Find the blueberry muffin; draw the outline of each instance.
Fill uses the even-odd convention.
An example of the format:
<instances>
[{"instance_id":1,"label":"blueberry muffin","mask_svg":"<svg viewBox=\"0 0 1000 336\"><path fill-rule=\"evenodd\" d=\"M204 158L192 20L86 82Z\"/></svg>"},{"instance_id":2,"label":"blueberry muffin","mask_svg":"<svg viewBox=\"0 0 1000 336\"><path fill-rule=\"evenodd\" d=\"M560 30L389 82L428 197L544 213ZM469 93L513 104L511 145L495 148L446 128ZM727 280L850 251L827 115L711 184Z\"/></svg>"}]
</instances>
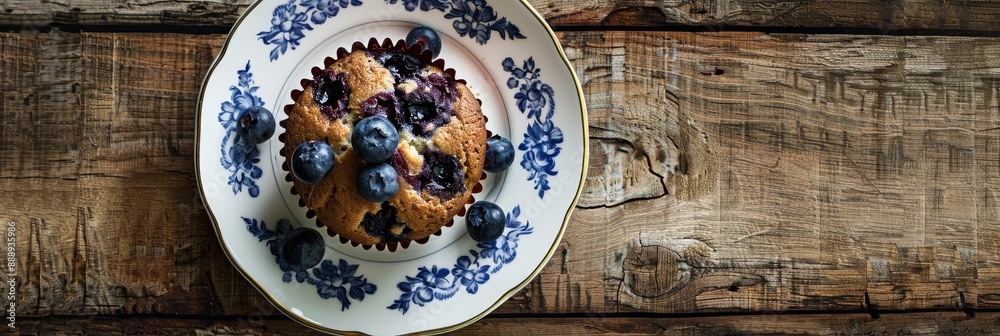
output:
<instances>
[{"instance_id":1,"label":"blueberry muffin","mask_svg":"<svg viewBox=\"0 0 1000 336\"><path fill-rule=\"evenodd\" d=\"M394 45L387 38L381 45L373 38L367 46L356 42L349 53L344 47L337 51L337 59L327 58L324 69L314 68L311 77L302 81L303 90L291 93L296 104L285 107L289 118L282 123L286 131L279 139L284 142L285 170L289 169L288 156L299 144L315 141L326 142L334 152L334 167L323 180L316 184L308 184L289 174L302 205L333 233L358 245L382 246L413 241L424 241L446 225L472 201L471 195L483 174L487 138L486 121L478 101L463 81L455 79L455 70L445 69L443 60L431 61L431 53L416 45L408 48L403 40ZM375 116L385 117L397 128L399 141L395 152L387 162L396 171L398 191L385 202L370 202L358 192L357 177L366 164L355 152L350 138L359 121Z\"/></svg>"}]
</instances>

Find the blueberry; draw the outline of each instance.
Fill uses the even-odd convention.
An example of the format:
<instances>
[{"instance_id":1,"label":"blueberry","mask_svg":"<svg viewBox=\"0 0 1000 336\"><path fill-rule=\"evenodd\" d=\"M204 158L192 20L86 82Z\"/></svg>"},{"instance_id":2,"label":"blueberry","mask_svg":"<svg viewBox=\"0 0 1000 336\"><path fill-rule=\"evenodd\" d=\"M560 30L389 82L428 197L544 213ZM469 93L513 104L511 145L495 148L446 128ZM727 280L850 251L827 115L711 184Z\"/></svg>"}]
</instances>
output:
<instances>
[{"instance_id":1,"label":"blueberry","mask_svg":"<svg viewBox=\"0 0 1000 336\"><path fill-rule=\"evenodd\" d=\"M497 205L493 203L485 201L478 201L469 208L466 215L468 232L475 241L482 243L489 242L495 240L501 236L505 228L504 213L502 209Z\"/></svg>"},{"instance_id":2,"label":"blueberry","mask_svg":"<svg viewBox=\"0 0 1000 336\"><path fill-rule=\"evenodd\" d=\"M488 148L486 152L486 157L488 162L484 167L485 172L498 173L505 170L511 165L514 160L514 148L509 140L498 135L496 135L487 140Z\"/></svg>"},{"instance_id":3,"label":"blueberry","mask_svg":"<svg viewBox=\"0 0 1000 336\"><path fill-rule=\"evenodd\" d=\"M272 137L275 131L275 121L271 112L262 107L254 106L244 110L238 115L236 131L240 137L249 143L258 144L265 142Z\"/></svg>"},{"instance_id":4,"label":"blueberry","mask_svg":"<svg viewBox=\"0 0 1000 336\"><path fill-rule=\"evenodd\" d=\"M418 72L424 67L418 59L411 55L397 52L389 52L378 58L387 69L396 77L404 78L409 77Z\"/></svg>"},{"instance_id":5,"label":"blueberry","mask_svg":"<svg viewBox=\"0 0 1000 336\"><path fill-rule=\"evenodd\" d=\"M435 196L444 201L450 200L458 194L467 191L466 187L464 183L466 176L458 158L456 156L444 153L439 150L429 150L424 155L424 165L421 171L420 178L421 190Z\"/></svg>"},{"instance_id":6,"label":"blueberry","mask_svg":"<svg viewBox=\"0 0 1000 336\"><path fill-rule=\"evenodd\" d=\"M292 174L301 181L308 184L318 184L325 178L332 169L334 164L334 154L332 148L324 142L318 141L309 141L296 147L292 154L291 161Z\"/></svg>"},{"instance_id":7,"label":"blueberry","mask_svg":"<svg viewBox=\"0 0 1000 336\"><path fill-rule=\"evenodd\" d=\"M313 101L320 106L320 112L331 121L340 119L348 113L348 106L351 93L351 89L347 82L347 75L343 73L335 73L333 70L327 69L314 76L313 95Z\"/></svg>"},{"instance_id":8,"label":"blueberry","mask_svg":"<svg viewBox=\"0 0 1000 336\"><path fill-rule=\"evenodd\" d=\"M381 92L376 94L361 102L359 108L361 112L361 116L365 118L373 116L380 116L392 119L397 118L399 111L399 101L395 95L391 92Z\"/></svg>"},{"instance_id":9,"label":"blueberry","mask_svg":"<svg viewBox=\"0 0 1000 336\"><path fill-rule=\"evenodd\" d=\"M421 137L428 137L432 136L434 131L446 122L450 116L440 113L438 108L433 101L410 101L401 111L398 115L398 123L408 129L415 135Z\"/></svg>"},{"instance_id":10,"label":"blueberry","mask_svg":"<svg viewBox=\"0 0 1000 336\"><path fill-rule=\"evenodd\" d=\"M361 120L355 127L351 139L354 150L363 161L370 163L374 163L383 162L391 158L396 151L399 141L399 136L395 127L387 118L380 116L373 116Z\"/></svg>"},{"instance_id":11,"label":"blueberry","mask_svg":"<svg viewBox=\"0 0 1000 336\"><path fill-rule=\"evenodd\" d=\"M369 164L360 171L357 178L357 188L362 197L372 202L379 203L389 200L398 191L397 173L395 169L390 165L386 163L377 163L373 164Z\"/></svg>"},{"instance_id":12,"label":"blueberry","mask_svg":"<svg viewBox=\"0 0 1000 336\"><path fill-rule=\"evenodd\" d=\"M400 221L397 217L398 210L387 202L383 202L379 211L375 213L367 212L358 225L368 234L378 238L383 242L400 242L409 240L406 235L413 230Z\"/></svg>"},{"instance_id":13,"label":"blueberry","mask_svg":"<svg viewBox=\"0 0 1000 336\"><path fill-rule=\"evenodd\" d=\"M441 39L437 32L433 29L425 26L419 26L410 31L406 38L407 45L412 45L418 43L418 42L423 43L424 49L431 50L433 58L437 58L442 48L442 44Z\"/></svg>"},{"instance_id":14,"label":"blueberry","mask_svg":"<svg viewBox=\"0 0 1000 336\"><path fill-rule=\"evenodd\" d=\"M421 123L426 122L435 118L436 116L436 107L431 103L415 103L407 106L406 111L407 115L412 122L417 123Z\"/></svg>"},{"instance_id":15,"label":"blueberry","mask_svg":"<svg viewBox=\"0 0 1000 336\"><path fill-rule=\"evenodd\" d=\"M301 227L293 230L285 234L278 243L278 255L283 262L287 263L291 271L297 272L307 270L315 266L321 262L325 252L325 248L322 235L314 229Z\"/></svg>"},{"instance_id":16,"label":"blueberry","mask_svg":"<svg viewBox=\"0 0 1000 336\"><path fill-rule=\"evenodd\" d=\"M412 81L417 84L417 88L408 92L398 87L395 92L400 103L399 111L392 120L404 130L411 131L416 137L432 137L436 130L450 121L454 114L453 104L457 95L454 79L436 74L431 74L423 78L417 78Z\"/></svg>"}]
</instances>

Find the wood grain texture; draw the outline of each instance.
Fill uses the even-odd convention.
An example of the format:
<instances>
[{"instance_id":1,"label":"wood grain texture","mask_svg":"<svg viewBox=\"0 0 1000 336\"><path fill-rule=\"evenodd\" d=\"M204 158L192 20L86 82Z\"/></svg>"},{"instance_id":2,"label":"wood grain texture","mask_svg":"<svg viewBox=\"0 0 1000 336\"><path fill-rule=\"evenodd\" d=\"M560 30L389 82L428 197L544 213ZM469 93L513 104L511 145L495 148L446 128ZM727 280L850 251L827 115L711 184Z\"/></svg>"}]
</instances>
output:
<instances>
[{"instance_id":1,"label":"wood grain texture","mask_svg":"<svg viewBox=\"0 0 1000 336\"><path fill-rule=\"evenodd\" d=\"M110 34L53 34L7 34L0 36L0 59L5 75L0 77L2 139L0 143L0 190L4 190L0 206L3 223L15 222L18 236L19 305L27 315L158 312L162 306L173 312L221 312L216 302L232 289L223 284L235 285L244 297L252 291L227 264L198 197L193 172L194 113L199 85L222 40L218 37L137 34L126 36ZM222 268L221 276L229 277L216 288L209 270Z\"/></svg>"},{"instance_id":2,"label":"wood grain texture","mask_svg":"<svg viewBox=\"0 0 1000 336\"><path fill-rule=\"evenodd\" d=\"M962 313L946 312L921 313L884 315L876 319L867 314L750 315L717 317L649 318L608 318L604 317L532 319L516 318L487 318L451 334L458 335L496 335L498 331L512 335L781 335L1000 335L1000 313L986 313L971 317ZM120 319L105 317L70 318L64 317L35 318L22 321L18 328L19 335L76 335L84 333L119 334L197 335L201 336L216 335L313 335L311 330L289 319L249 317L221 320L153 318Z\"/></svg>"},{"instance_id":3,"label":"wood grain texture","mask_svg":"<svg viewBox=\"0 0 1000 336\"><path fill-rule=\"evenodd\" d=\"M232 26L252 1L248 0L208 0L186 1L117 1L111 5L105 1L53 1L31 0L7 0L0 3L0 24L4 25L19 26L26 29L33 29L53 24L72 25L129 25L152 24L203 26Z\"/></svg>"},{"instance_id":4,"label":"wood grain texture","mask_svg":"<svg viewBox=\"0 0 1000 336\"><path fill-rule=\"evenodd\" d=\"M567 32L559 35L582 80L589 105L592 142L588 184L561 246L539 277L500 308L497 313L684 313L786 311L879 311L996 309L1000 303L1000 229L996 199L1000 169L1000 63L1000 38L825 36L746 33L663 33ZM19 316L99 314L272 315L276 312L234 269L223 256L194 187L193 162L194 114L199 84L225 37L220 35L55 33L0 34L0 131L0 223L18 223Z\"/></svg>"},{"instance_id":5,"label":"wood grain texture","mask_svg":"<svg viewBox=\"0 0 1000 336\"><path fill-rule=\"evenodd\" d=\"M678 1L625 0L603 1L571 0L532 0L531 4L545 17L549 24L558 27L596 26L699 27L712 31L725 30L727 26L756 27L861 28L885 33L906 29L925 29L996 32L995 17L1000 14L1000 3L985 1L890 0L884 1L850 0L821 1L757 0L712 0ZM52 24L65 25L122 25L155 24L193 26L232 26L252 0L118 1L111 5L102 0L58 1L24 0L8 0L0 3L0 25L22 26L28 29Z\"/></svg>"},{"instance_id":6,"label":"wood grain texture","mask_svg":"<svg viewBox=\"0 0 1000 336\"><path fill-rule=\"evenodd\" d=\"M581 75L590 108L591 157L588 183L560 252L541 276L507 306L538 312L555 311L679 312L839 309L996 308L1000 254L995 194L1000 165L998 122L997 60L984 57L1000 50L997 39L775 35L752 33L716 34L662 33L591 33L562 34L565 48Z\"/></svg>"}]
</instances>

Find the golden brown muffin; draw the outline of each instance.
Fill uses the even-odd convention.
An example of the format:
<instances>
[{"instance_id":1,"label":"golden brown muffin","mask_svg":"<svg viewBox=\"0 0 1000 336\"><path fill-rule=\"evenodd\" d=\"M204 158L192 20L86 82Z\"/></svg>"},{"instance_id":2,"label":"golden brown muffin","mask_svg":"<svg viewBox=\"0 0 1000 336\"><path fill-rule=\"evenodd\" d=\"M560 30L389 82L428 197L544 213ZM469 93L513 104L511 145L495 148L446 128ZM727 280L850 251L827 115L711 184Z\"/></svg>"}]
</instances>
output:
<instances>
[{"instance_id":1,"label":"golden brown muffin","mask_svg":"<svg viewBox=\"0 0 1000 336\"><path fill-rule=\"evenodd\" d=\"M381 46L373 38L367 47L357 42L350 52L340 48L336 61L328 57L325 69L313 68L313 79L303 81L303 90L293 92L294 105L285 108L290 117L283 123L285 127L283 155L290 155L298 145L310 141L323 141L330 145L336 155L334 167L325 180L315 185L303 183L289 174L303 205L314 211L318 221L343 238L365 246L422 240L436 233L464 208L483 172L487 133L480 104L463 82L455 80L453 69L444 70L444 61L431 62L430 52L420 53L419 45L407 49L403 40L394 45L387 38ZM350 139L354 125L361 120L376 115L386 117L396 126L400 136L400 143L389 163L397 171L399 190L392 198L382 203L369 202L359 194L356 185L357 174L366 164L354 153ZM287 159L283 168L289 169Z\"/></svg>"}]
</instances>

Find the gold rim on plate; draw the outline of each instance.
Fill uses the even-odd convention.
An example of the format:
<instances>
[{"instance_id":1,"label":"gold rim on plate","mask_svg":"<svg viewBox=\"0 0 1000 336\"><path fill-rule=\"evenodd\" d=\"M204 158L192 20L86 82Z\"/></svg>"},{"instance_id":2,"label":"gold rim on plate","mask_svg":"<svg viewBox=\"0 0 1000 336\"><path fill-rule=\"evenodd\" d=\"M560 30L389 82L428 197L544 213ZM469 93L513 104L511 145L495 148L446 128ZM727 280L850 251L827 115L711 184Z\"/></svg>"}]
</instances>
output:
<instances>
[{"instance_id":1,"label":"gold rim on plate","mask_svg":"<svg viewBox=\"0 0 1000 336\"><path fill-rule=\"evenodd\" d=\"M416 332L408 335L433 335L457 330L476 322L493 311L524 287L537 276L551 258L563 237L570 218L582 193L587 174L589 158L589 131L586 102L580 81L554 32L538 12L525 0L519 0L547 32L560 56L571 75L576 88L581 109L583 144L583 157L580 181L572 202L564 217L560 230L545 256L528 277L502 295L489 307L480 313L465 321L450 326ZM337 330L320 325L302 318L293 313L265 291L262 285L257 282L237 263L229 250L221 233L218 222L206 199L200 176L200 157L201 119L206 86L215 70L228 51L232 33L236 31L250 12L265 0L256 0L241 16L230 31L227 39L209 70L199 92L198 107L196 118L195 149L195 171L199 194L213 224L213 228L227 258L243 277L276 308L285 315L301 324L318 331L348 335L367 335L362 332Z\"/></svg>"}]
</instances>

